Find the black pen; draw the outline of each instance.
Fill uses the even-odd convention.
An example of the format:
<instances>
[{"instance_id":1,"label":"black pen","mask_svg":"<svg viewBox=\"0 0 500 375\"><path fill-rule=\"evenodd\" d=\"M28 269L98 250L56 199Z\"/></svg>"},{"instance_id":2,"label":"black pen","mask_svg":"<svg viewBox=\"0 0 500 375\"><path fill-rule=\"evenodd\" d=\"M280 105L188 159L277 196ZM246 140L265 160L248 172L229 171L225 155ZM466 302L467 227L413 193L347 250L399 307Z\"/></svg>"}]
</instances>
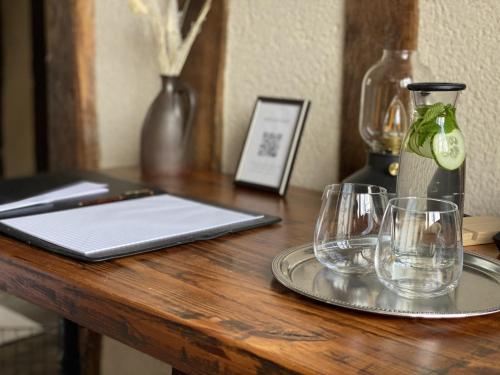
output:
<instances>
[{"instance_id":1,"label":"black pen","mask_svg":"<svg viewBox=\"0 0 500 375\"><path fill-rule=\"evenodd\" d=\"M119 194L115 196L99 198L94 200L86 201L82 201L78 203L78 207L82 207L94 205L103 204L132 199L144 197L151 196L156 194L155 190L146 188L147 189L141 189L129 191Z\"/></svg>"},{"instance_id":2,"label":"black pen","mask_svg":"<svg viewBox=\"0 0 500 375\"><path fill-rule=\"evenodd\" d=\"M16 217L21 216L27 216L36 214L43 213L50 211L54 208L54 202L48 203L41 203L29 206L21 207L8 210L0 212L0 219L4 219Z\"/></svg>"}]
</instances>

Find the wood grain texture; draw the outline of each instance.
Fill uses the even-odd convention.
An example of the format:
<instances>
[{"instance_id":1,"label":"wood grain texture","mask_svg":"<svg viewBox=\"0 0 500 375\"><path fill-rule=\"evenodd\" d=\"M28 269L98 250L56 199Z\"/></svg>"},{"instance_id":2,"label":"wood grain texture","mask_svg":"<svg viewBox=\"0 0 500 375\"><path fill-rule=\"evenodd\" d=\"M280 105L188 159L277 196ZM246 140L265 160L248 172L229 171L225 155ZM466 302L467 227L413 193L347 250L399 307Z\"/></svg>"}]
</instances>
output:
<instances>
[{"instance_id":1,"label":"wood grain texture","mask_svg":"<svg viewBox=\"0 0 500 375\"><path fill-rule=\"evenodd\" d=\"M345 2L345 38L343 62L342 123L341 134L339 179L343 179L358 170L366 163L366 149L359 132L358 127L362 79L368 68L381 58L383 49L415 49L418 35L418 0L351 0Z\"/></svg>"},{"instance_id":2,"label":"wood grain texture","mask_svg":"<svg viewBox=\"0 0 500 375\"><path fill-rule=\"evenodd\" d=\"M227 0L213 0L211 8L196 40L181 74L183 81L193 88L197 95L198 105L193 128L193 138L190 146L191 164L194 169L206 169L219 170L221 165L222 137L223 79L224 75L226 30L228 6ZM185 26L189 27L197 15L205 0L192 0L186 18Z\"/></svg>"},{"instance_id":3,"label":"wood grain texture","mask_svg":"<svg viewBox=\"0 0 500 375\"><path fill-rule=\"evenodd\" d=\"M286 198L243 188L233 188L232 177L206 172L187 172L182 176L154 180L171 192L235 207L281 216L284 221L280 224L225 236L217 239L189 244L155 252L94 264L80 262L45 252L4 237L0 237L0 288L49 309L99 333L104 334L171 364L187 374L264 374L405 373L499 373L500 321L498 314L466 319L444 320L400 319L335 308L300 296L283 287L272 278L271 265L272 258L284 249L311 241L314 223L320 206L320 193L292 187ZM485 255L500 257L494 246L484 245L471 248ZM138 179L139 170L119 170L111 173L121 178Z\"/></svg>"},{"instance_id":4,"label":"wood grain texture","mask_svg":"<svg viewBox=\"0 0 500 375\"><path fill-rule=\"evenodd\" d=\"M98 164L98 151L96 121L94 83L94 59L95 55L94 38L94 2L85 0L45 0L47 23L46 33L47 63L47 102L49 170L59 170L71 168L88 169L96 168Z\"/></svg>"}]
</instances>

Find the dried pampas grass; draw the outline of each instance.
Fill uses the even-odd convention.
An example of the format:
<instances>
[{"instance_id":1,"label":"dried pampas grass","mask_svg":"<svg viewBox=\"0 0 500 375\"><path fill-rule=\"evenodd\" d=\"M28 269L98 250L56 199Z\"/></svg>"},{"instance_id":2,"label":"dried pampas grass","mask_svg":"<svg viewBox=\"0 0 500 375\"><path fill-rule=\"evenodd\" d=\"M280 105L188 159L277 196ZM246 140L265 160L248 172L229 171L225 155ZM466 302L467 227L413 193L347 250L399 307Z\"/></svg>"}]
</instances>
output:
<instances>
[{"instance_id":1,"label":"dried pampas grass","mask_svg":"<svg viewBox=\"0 0 500 375\"><path fill-rule=\"evenodd\" d=\"M153 32L158 48L158 58L161 74L169 76L178 76L182 70L195 39L201 29L202 24L206 17L210 8L212 0L206 0L196 20L192 25L186 37L183 39L181 31L189 4L191 0L186 0L182 9L179 11L178 0L167 0L164 12L160 3L163 0L129 0L129 5L132 11L136 14L146 18Z\"/></svg>"}]
</instances>

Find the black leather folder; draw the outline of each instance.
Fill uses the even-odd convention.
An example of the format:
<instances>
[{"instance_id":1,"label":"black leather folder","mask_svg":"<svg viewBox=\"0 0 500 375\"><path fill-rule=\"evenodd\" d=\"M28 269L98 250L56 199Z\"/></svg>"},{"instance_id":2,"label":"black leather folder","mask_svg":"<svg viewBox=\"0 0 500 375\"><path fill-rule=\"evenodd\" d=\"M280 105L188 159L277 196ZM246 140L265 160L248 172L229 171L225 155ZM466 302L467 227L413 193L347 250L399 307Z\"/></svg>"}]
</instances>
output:
<instances>
[{"instance_id":1,"label":"black leather folder","mask_svg":"<svg viewBox=\"0 0 500 375\"><path fill-rule=\"evenodd\" d=\"M87 181L108 184L109 192L95 196L90 196L8 211L0 212L0 233L43 249L86 261L99 261L151 251L196 241L211 239L227 234L276 223L280 221L278 217L240 210L172 195L159 188L141 183L132 182L118 179L100 173L90 172L67 172L69 173L45 174L0 181L0 204L12 202L33 196L81 181ZM86 251L77 247L66 247L52 241L38 237L31 232L12 225L12 219L19 218L26 219L30 216L61 211L59 215L66 215L68 210L72 210L71 214L78 214L77 210L96 205L110 205L118 203L124 200L144 198L146 196L158 196L163 194L177 198L181 201L199 203L204 206L219 208L226 212L238 213L253 216L247 220L229 225L220 225L210 228L179 235L153 238L144 241L106 248L102 251ZM53 228L56 233L60 228ZM114 207L108 206L108 211ZM140 223L147 226L148 223ZM66 230L61 227L61 231Z\"/></svg>"}]
</instances>

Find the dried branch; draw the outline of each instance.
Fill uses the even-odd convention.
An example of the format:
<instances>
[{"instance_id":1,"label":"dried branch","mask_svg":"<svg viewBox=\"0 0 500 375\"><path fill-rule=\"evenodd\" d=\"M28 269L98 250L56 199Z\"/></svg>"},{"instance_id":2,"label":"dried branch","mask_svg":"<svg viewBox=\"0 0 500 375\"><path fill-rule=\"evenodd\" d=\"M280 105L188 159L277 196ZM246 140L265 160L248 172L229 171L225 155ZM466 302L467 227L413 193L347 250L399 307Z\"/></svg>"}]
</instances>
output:
<instances>
[{"instance_id":1,"label":"dried branch","mask_svg":"<svg viewBox=\"0 0 500 375\"><path fill-rule=\"evenodd\" d=\"M211 0L207 0L204 4L195 22L192 26L186 38L180 47L174 62L174 71L180 72L186 61L194 41L201 30L202 24L206 18L211 5Z\"/></svg>"},{"instance_id":2,"label":"dried branch","mask_svg":"<svg viewBox=\"0 0 500 375\"><path fill-rule=\"evenodd\" d=\"M182 38L181 28L184 21L190 0L186 0L184 4L183 9L179 12L178 0L167 0L165 17L162 13L158 0L129 0L129 6L134 13L146 18L153 32L158 48L158 58L161 75L171 75L175 76L179 75L186 61L195 39L200 32L202 23L206 18L211 5L211 0L206 0L197 18L185 39Z\"/></svg>"},{"instance_id":3,"label":"dried branch","mask_svg":"<svg viewBox=\"0 0 500 375\"><path fill-rule=\"evenodd\" d=\"M179 22L181 28L181 30L184 25L185 18L191 2L191 0L185 0L183 7L180 13Z\"/></svg>"}]
</instances>

